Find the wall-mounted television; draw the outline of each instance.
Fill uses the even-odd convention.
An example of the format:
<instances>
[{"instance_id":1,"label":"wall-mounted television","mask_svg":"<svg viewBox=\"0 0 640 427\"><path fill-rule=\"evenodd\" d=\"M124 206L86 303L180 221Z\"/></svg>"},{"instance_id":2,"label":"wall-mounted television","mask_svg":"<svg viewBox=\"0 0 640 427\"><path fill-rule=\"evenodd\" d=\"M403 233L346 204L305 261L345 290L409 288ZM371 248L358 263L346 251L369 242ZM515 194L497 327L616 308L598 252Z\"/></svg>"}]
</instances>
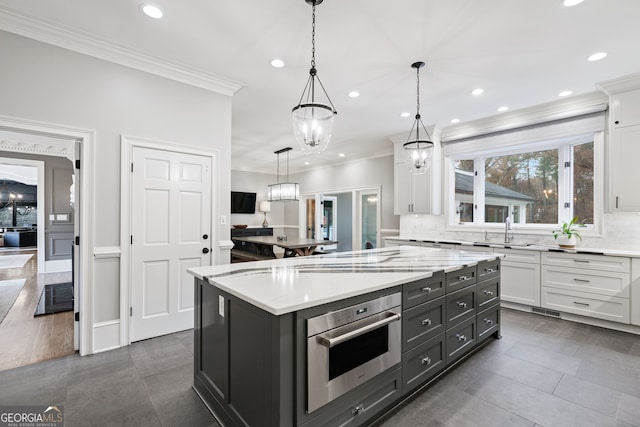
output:
<instances>
[{"instance_id":1,"label":"wall-mounted television","mask_svg":"<svg viewBox=\"0 0 640 427\"><path fill-rule=\"evenodd\" d=\"M243 192L231 191L231 214L251 214L255 213L256 203L256 193Z\"/></svg>"}]
</instances>

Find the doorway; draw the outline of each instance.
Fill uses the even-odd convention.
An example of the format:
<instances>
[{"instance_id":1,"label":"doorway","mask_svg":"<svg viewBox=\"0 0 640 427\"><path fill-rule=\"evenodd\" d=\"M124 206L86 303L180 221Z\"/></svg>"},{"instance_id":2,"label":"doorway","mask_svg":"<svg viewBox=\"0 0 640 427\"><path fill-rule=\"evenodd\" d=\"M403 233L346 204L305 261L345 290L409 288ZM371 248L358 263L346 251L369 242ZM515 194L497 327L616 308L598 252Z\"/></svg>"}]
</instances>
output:
<instances>
[{"instance_id":1,"label":"doorway","mask_svg":"<svg viewBox=\"0 0 640 427\"><path fill-rule=\"evenodd\" d=\"M0 369L13 368L75 353L80 347L79 328L74 319L74 312L79 311L79 303L71 294L79 295L79 281L74 280L72 268L72 248L74 233L74 207L70 205L71 197L70 186L75 167L66 154L75 157L75 141L32 133L22 129L0 127L0 135L2 139L0 165L0 262L4 268L0 269L0 285L18 285L5 310L0 315L0 341L11 344L2 347ZM57 210L58 200L62 199L63 210ZM11 262L22 258L26 261L16 264ZM61 305L62 291L66 302ZM24 150L25 140L30 143ZM65 146L64 153L58 150ZM55 295L56 301L48 298Z\"/></svg>"}]
</instances>

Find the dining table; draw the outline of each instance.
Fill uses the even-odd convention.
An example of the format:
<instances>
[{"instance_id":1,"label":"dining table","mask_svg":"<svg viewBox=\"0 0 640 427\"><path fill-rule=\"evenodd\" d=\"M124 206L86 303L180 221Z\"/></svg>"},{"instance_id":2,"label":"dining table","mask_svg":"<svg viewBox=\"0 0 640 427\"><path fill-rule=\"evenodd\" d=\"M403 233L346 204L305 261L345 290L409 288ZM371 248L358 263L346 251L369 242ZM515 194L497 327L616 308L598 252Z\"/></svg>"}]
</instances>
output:
<instances>
[{"instance_id":1,"label":"dining table","mask_svg":"<svg viewBox=\"0 0 640 427\"><path fill-rule=\"evenodd\" d=\"M250 243L256 245L275 246L280 247L284 249L284 257L303 256L308 256L313 254L318 246L338 244L338 240L322 240L296 237L266 236L246 236L244 237L235 237L233 240Z\"/></svg>"}]
</instances>

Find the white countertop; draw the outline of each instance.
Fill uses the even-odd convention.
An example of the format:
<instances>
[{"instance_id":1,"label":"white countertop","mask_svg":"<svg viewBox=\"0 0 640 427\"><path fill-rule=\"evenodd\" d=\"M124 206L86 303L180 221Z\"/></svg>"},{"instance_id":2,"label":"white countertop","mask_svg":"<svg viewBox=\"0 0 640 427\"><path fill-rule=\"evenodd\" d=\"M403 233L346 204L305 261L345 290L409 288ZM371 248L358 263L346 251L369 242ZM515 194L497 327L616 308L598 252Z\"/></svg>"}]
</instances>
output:
<instances>
[{"instance_id":1,"label":"white countertop","mask_svg":"<svg viewBox=\"0 0 640 427\"><path fill-rule=\"evenodd\" d=\"M438 271L454 271L463 267L475 265L481 261L496 259L500 254L407 246L320 255L191 268L187 272L217 287L274 315L280 315L391 287L431 276Z\"/></svg>"},{"instance_id":2,"label":"white countertop","mask_svg":"<svg viewBox=\"0 0 640 427\"><path fill-rule=\"evenodd\" d=\"M400 242L405 241L410 241L434 243L460 245L460 250L464 250L464 246L477 246L481 247L517 249L543 251L547 251L571 253L577 253L613 256L631 257L636 258L640 257L640 251L636 250L601 248L576 247L575 249L563 249L555 245L524 244L515 242L511 243L477 242L462 241L450 239L437 239L409 237L393 236L384 238L387 240L391 240Z\"/></svg>"}]
</instances>

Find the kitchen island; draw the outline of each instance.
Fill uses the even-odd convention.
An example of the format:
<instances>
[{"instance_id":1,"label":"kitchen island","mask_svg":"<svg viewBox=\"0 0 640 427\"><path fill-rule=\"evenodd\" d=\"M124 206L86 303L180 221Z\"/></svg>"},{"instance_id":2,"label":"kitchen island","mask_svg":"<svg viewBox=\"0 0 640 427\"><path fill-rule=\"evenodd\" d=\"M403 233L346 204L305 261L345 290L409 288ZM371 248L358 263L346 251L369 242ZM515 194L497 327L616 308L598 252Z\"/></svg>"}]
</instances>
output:
<instances>
[{"instance_id":1,"label":"kitchen island","mask_svg":"<svg viewBox=\"0 0 640 427\"><path fill-rule=\"evenodd\" d=\"M194 389L222 424L228 426L286 426L363 425L369 423L416 391L424 388L469 355L491 336L500 337L500 254L411 247L398 247L188 269L195 277L195 312Z\"/></svg>"}]
</instances>

